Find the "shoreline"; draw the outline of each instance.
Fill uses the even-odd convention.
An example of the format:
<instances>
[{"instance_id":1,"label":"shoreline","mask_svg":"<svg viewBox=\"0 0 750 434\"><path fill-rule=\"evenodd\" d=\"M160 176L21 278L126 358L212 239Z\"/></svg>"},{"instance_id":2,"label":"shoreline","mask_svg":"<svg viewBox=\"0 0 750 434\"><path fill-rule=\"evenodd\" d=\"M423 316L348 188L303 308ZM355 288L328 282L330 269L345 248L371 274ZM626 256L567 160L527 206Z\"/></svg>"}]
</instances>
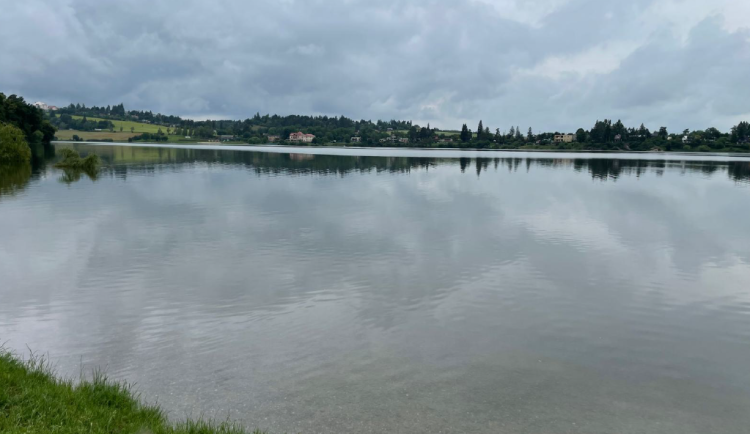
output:
<instances>
[{"instance_id":1,"label":"shoreline","mask_svg":"<svg viewBox=\"0 0 750 434\"><path fill-rule=\"evenodd\" d=\"M158 405L144 403L130 383L112 381L100 370L93 370L90 381L82 375L78 381L57 376L47 358L38 356L33 353L26 360L0 346L0 428L0 432L39 434L51 432L66 433L88 432L93 433L113 433L188 434L192 433L215 434L265 434L259 430L248 430L238 424L226 421L222 422L201 419L172 422Z\"/></svg>"},{"instance_id":2,"label":"shoreline","mask_svg":"<svg viewBox=\"0 0 750 434\"><path fill-rule=\"evenodd\" d=\"M224 144L200 142L184 144L137 142L139 143L62 141L56 140L52 144L77 144L107 146L126 146L162 148L206 150L229 150L253 152L294 153L318 155L397 157L463 158L492 158L492 154L499 157L503 154L530 154L526 156L531 158L534 154L560 158L618 159L659 160L669 161L680 160L703 161L750 161L750 153L663 152L643 151L576 150L516 149L441 148L399 147L325 146L305 146L270 144L259 145L243 144Z\"/></svg>"}]
</instances>

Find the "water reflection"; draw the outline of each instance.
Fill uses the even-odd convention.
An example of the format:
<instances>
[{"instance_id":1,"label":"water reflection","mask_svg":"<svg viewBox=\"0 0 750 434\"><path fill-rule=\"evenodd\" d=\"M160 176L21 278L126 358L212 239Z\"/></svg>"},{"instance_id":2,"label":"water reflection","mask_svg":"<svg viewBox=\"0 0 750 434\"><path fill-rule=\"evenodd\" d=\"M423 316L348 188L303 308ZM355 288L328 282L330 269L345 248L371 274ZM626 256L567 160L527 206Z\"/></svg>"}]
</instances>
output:
<instances>
[{"instance_id":1,"label":"water reflection","mask_svg":"<svg viewBox=\"0 0 750 434\"><path fill-rule=\"evenodd\" d=\"M23 164L19 165L0 165L0 196L7 195L14 195L25 189L31 179L32 171L31 166L27 164Z\"/></svg>"},{"instance_id":2,"label":"water reflection","mask_svg":"<svg viewBox=\"0 0 750 434\"><path fill-rule=\"evenodd\" d=\"M81 152L98 152L105 166L96 183L80 182L68 187L55 181L61 172L48 166L20 194L0 202L0 339L22 352L26 345L51 353L62 372L77 375L81 363L107 367L111 376L136 381L147 399L158 400L178 418L190 413L237 419L276 432L494 432L533 433L584 432L743 432L750 423L750 381L746 367L750 354L750 242L747 162L678 160L674 161L528 157L456 158L327 155L78 145Z\"/></svg>"},{"instance_id":3,"label":"water reflection","mask_svg":"<svg viewBox=\"0 0 750 434\"><path fill-rule=\"evenodd\" d=\"M55 156L55 147L50 145L46 146L41 144L32 147L32 157L30 162L26 164L0 164L0 197L7 195L14 195L24 190L34 176L39 176L46 168L47 164L51 162Z\"/></svg>"},{"instance_id":4,"label":"water reflection","mask_svg":"<svg viewBox=\"0 0 750 434\"><path fill-rule=\"evenodd\" d=\"M99 176L98 170L93 170L70 168L62 169L62 173L58 179L62 183L69 185L73 183L78 182L84 174L92 182L97 180Z\"/></svg>"},{"instance_id":5,"label":"water reflection","mask_svg":"<svg viewBox=\"0 0 750 434\"><path fill-rule=\"evenodd\" d=\"M76 144L65 145L83 153L96 152L107 166L115 166L114 172L124 176L128 170L152 171L159 165L178 163L197 163L243 165L258 173L271 175L288 174L346 175L352 173L382 172L399 173L408 173L414 170L429 170L441 165L458 166L463 174L472 165L479 177L490 168L496 169L503 167L510 171L524 170L529 171L535 168L571 168L578 172L588 172L594 180L615 181L622 176L640 176L647 173L663 174L666 169L676 169L683 173L699 173L709 176L722 172L735 182L747 183L750 179L750 162L734 160L681 160L675 155L672 160L655 159L581 158L546 158L543 153L533 157L475 158L454 158L361 156L345 157L334 155L323 155L292 153L275 153L202 149L158 148Z\"/></svg>"}]
</instances>

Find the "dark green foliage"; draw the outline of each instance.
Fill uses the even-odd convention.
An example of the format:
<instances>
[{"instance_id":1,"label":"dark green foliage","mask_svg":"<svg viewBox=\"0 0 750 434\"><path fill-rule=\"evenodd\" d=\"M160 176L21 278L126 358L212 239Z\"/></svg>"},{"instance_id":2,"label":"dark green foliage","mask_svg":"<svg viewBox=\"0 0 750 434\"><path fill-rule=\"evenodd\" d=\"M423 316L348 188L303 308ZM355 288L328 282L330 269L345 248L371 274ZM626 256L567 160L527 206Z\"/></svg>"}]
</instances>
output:
<instances>
[{"instance_id":1,"label":"dark green foliage","mask_svg":"<svg viewBox=\"0 0 750 434\"><path fill-rule=\"evenodd\" d=\"M462 142L467 142L472 139L471 138L471 133L470 133L466 124L463 124L462 129L460 134L460 138Z\"/></svg>"},{"instance_id":2,"label":"dark green foliage","mask_svg":"<svg viewBox=\"0 0 750 434\"><path fill-rule=\"evenodd\" d=\"M742 121L736 126L732 128L731 135L731 143L745 143L750 141L750 123Z\"/></svg>"},{"instance_id":3,"label":"dark green foliage","mask_svg":"<svg viewBox=\"0 0 750 434\"><path fill-rule=\"evenodd\" d=\"M129 142L139 141L152 142L167 142L169 137L160 130L156 133L150 133L146 132L128 139Z\"/></svg>"},{"instance_id":4,"label":"dark green foliage","mask_svg":"<svg viewBox=\"0 0 750 434\"><path fill-rule=\"evenodd\" d=\"M28 144L21 129L13 125L0 123L0 164L24 164L29 162L31 158L31 149ZM34 137L38 139L39 136Z\"/></svg>"},{"instance_id":5,"label":"dark green foliage","mask_svg":"<svg viewBox=\"0 0 750 434\"><path fill-rule=\"evenodd\" d=\"M81 131L110 130L114 130L114 124L109 120L102 120L96 121L87 119L85 115L81 118L76 119L68 114L63 114L59 116L54 116L50 118L50 121L53 126L59 129L71 129Z\"/></svg>"},{"instance_id":6,"label":"dark green foliage","mask_svg":"<svg viewBox=\"0 0 750 434\"><path fill-rule=\"evenodd\" d=\"M23 133L27 143L31 144L38 138L42 146L49 146L50 142L54 137L55 129L48 121L44 119L44 115L42 111L32 105L25 102L23 98L15 95L11 95L7 97L2 93L0 93L0 123L4 123L13 125L19 128ZM40 135L34 136L38 131Z\"/></svg>"},{"instance_id":7,"label":"dark green foliage","mask_svg":"<svg viewBox=\"0 0 750 434\"><path fill-rule=\"evenodd\" d=\"M577 142L582 143L586 142L588 135L586 131L582 128L579 128L576 133L576 138Z\"/></svg>"},{"instance_id":8,"label":"dark green foliage","mask_svg":"<svg viewBox=\"0 0 750 434\"><path fill-rule=\"evenodd\" d=\"M217 423L202 421L188 421L172 425L160 408L142 404L130 385L111 381L101 372L93 372L93 379L76 382L55 378L47 361L34 355L27 361L22 361L0 348L0 432L7 434L40 434L44 433L71 434L83 433L102 434L217 434L242 434L247 432L240 427L227 422ZM253 434L262 434L257 430Z\"/></svg>"}]
</instances>

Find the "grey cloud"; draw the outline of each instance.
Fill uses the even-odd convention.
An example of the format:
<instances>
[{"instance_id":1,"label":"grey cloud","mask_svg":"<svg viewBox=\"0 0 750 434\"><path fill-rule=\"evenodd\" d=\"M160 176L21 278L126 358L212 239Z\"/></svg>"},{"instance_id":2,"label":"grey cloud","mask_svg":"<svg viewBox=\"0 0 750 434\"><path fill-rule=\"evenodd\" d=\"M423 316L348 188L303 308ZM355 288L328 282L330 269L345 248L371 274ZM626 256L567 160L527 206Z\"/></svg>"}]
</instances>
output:
<instances>
[{"instance_id":1,"label":"grey cloud","mask_svg":"<svg viewBox=\"0 0 750 434\"><path fill-rule=\"evenodd\" d=\"M511 125L532 126L537 130L570 131L604 117L621 118L629 124L668 125L671 129L717 127L726 129L750 111L744 104L750 91L741 85L750 68L750 45L747 28L725 29L722 18L733 12L731 2L719 2L709 15L699 0L685 5L683 12L697 23L683 41L676 19L657 11L672 0L639 0L632 2L583 0L519 2L425 0L345 1L163 1L103 2L88 0L31 0L22 4L7 2L0 17L0 38L11 43L0 46L0 90L55 104L78 102L101 105L124 102L126 107L187 116L243 118L259 112L340 115L370 119L401 118L451 128L483 118L486 125L506 129Z\"/></svg>"}]
</instances>

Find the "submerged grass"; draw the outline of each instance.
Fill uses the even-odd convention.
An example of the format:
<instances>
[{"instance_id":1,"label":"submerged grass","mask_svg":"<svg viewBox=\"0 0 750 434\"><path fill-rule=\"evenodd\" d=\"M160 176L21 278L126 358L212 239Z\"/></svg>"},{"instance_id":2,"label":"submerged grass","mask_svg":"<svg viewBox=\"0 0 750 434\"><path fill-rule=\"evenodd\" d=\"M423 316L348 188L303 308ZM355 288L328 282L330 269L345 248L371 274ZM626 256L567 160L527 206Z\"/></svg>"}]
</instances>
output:
<instances>
[{"instance_id":1,"label":"submerged grass","mask_svg":"<svg viewBox=\"0 0 750 434\"><path fill-rule=\"evenodd\" d=\"M91 380L82 379L78 382L56 377L46 358L32 355L25 361L0 347L0 432L7 434L34 434L48 433L69 434L78 433L105 434L250 434L239 426L228 422L218 423L207 421L187 421L171 425L161 408L143 404L130 385L109 380L102 372L95 372ZM259 430L252 434L262 434Z\"/></svg>"},{"instance_id":2,"label":"submerged grass","mask_svg":"<svg viewBox=\"0 0 750 434\"><path fill-rule=\"evenodd\" d=\"M77 152L71 149L64 148L59 151L59 153L63 158L61 161L54 165L59 168L70 169L74 169L92 172L96 171L100 163L98 155L91 154L84 158L81 158Z\"/></svg>"}]
</instances>

